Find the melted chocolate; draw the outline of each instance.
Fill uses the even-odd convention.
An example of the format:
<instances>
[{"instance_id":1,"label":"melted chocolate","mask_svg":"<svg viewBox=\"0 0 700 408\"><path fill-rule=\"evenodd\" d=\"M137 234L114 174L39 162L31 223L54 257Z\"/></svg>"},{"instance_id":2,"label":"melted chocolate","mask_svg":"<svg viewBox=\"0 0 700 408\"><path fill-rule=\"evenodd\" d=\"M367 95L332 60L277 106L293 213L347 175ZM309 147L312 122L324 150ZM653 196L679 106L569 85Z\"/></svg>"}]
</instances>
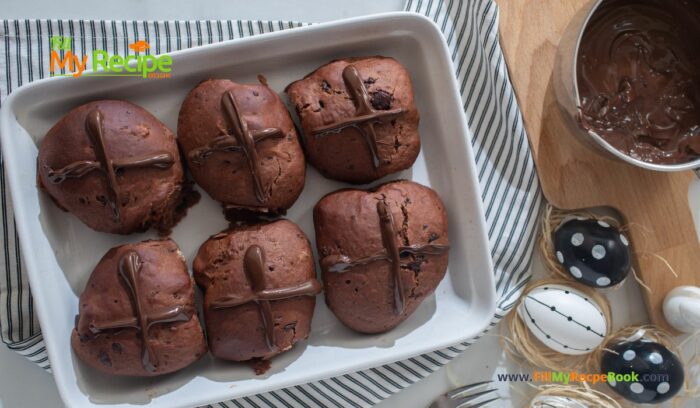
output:
<instances>
[{"instance_id":1,"label":"melted chocolate","mask_svg":"<svg viewBox=\"0 0 700 408\"><path fill-rule=\"evenodd\" d=\"M239 306L254 301L258 306L265 329L266 344L270 350L276 350L273 316L270 301L287 299L299 296L314 296L321 292L321 284L315 279L310 279L297 285L283 288L265 289L265 254L263 248L257 245L252 245L246 251L243 262L244 271L251 286L251 293L241 296L229 295L213 300L209 305L214 309L221 309Z\"/></svg>"},{"instance_id":2,"label":"melted chocolate","mask_svg":"<svg viewBox=\"0 0 700 408\"><path fill-rule=\"evenodd\" d=\"M345 255L332 255L324 257L320 263L323 269L329 272L343 273L355 267L367 265L379 261L387 261L391 263L392 273L394 281L394 309L396 316L403 312L405 301L405 295L400 275L401 259L409 256L434 255L441 255L449 250L449 245L433 244L415 244L407 246L398 245L396 238L397 234L392 214L388 205L385 201L377 201L377 212L379 217L382 242L384 247L383 251L369 256L353 259Z\"/></svg>"},{"instance_id":3,"label":"melted chocolate","mask_svg":"<svg viewBox=\"0 0 700 408\"><path fill-rule=\"evenodd\" d=\"M222 96L222 105L232 127L232 134L220 135L207 144L189 152L188 156L193 163L200 165L214 152L243 152L247 160L253 179L256 197L258 203L265 203L269 197L263 186L261 175L260 161L256 148L256 144L264 140L272 138L284 138L284 132L278 128L267 128L259 130L249 130L247 123L241 116L241 111L232 92L227 90Z\"/></svg>"},{"instance_id":4,"label":"melted chocolate","mask_svg":"<svg viewBox=\"0 0 700 408\"><path fill-rule=\"evenodd\" d=\"M108 201L113 211L115 222L120 222L120 214L121 194L116 172L121 170L138 168L153 167L165 170L174 164L174 157L168 152L158 152L142 156L125 159L110 159L105 146L104 134L103 113L96 109L89 112L86 117L86 131L94 148L96 160L84 160L71 163L66 166L55 170L46 165L47 177L51 183L58 184L70 178L80 178L96 169L104 172L107 180Z\"/></svg>"},{"instance_id":5,"label":"melted chocolate","mask_svg":"<svg viewBox=\"0 0 700 408\"><path fill-rule=\"evenodd\" d=\"M365 257L353 259L345 255L331 255L324 257L321 263L328 272L341 273L346 272L347 270L357 266L364 266L379 261L387 261L391 262L392 258L385 251ZM449 245L431 244L422 245L398 246L399 255L401 260L409 256L432 255L440 255L450 249Z\"/></svg>"},{"instance_id":6,"label":"melted chocolate","mask_svg":"<svg viewBox=\"0 0 700 408\"><path fill-rule=\"evenodd\" d=\"M397 315L401 314L404 308L405 300L405 296L403 282L400 275L400 257L396 237L397 235L392 213L390 209L385 201L377 201L377 212L379 216L382 241L385 249L389 256L394 280L394 308Z\"/></svg>"},{"instance_id":7,"label":"melted chocolate","mask_svg":"<svg viewBox=\"0 0 700 408\"><path fill-rule=\"evenodd\" d=\"M354 65L349 65L344 68L342 75L344 81L348 92L351 96L356 106L356 110L355 117L343 120L339 122L314 129L311 133L316 137L321 137L326 135L339 133L345 129L352 127L357 129L362 135L371 153L374 167L377 168L381 165L381 159L379 155L375 125L383 121L395 118L404 111L400 108L394 109L388 109L388 106L379 106L387 109L378 110L373 107L372 101L358 71Z\"/></svg>"},{"instance_id":8,"label":"melted chocolate","mask_svg":"<svg viewBox=\"0 0 700 408\"><path fill-rule=\"evenodd\" d=\"M104 332L125 329L136 329L140 334L142 342L142 362L144 369L152 373L156 370L158 363L157 355L153 351L150 340L150 330L153 325L190 321L194 311L190 306L177 306L151 313L145 311L145 304L140 294L138 276L142 267L142 263L136 251L129 251L120 258L118 271L120 276L127 288L135 316L123 318L101 323L90 323L89 330L94 335L98 335Z\"/></svg>"},{"instance_id":9,"label":"melted chocolate","mask_svg":"<svg viewBox=\"0 0 700 408\"><path fill-rule=\"evenodd\" d=\"M583 127L598 134L623 153L643 161L655 163L683 163L700 157L700 43L700 1L634 0L610 0L603 3L591 18L582 38L579 54L577 71L580 96L580 122Z\"/></svg>"}]
</instances>

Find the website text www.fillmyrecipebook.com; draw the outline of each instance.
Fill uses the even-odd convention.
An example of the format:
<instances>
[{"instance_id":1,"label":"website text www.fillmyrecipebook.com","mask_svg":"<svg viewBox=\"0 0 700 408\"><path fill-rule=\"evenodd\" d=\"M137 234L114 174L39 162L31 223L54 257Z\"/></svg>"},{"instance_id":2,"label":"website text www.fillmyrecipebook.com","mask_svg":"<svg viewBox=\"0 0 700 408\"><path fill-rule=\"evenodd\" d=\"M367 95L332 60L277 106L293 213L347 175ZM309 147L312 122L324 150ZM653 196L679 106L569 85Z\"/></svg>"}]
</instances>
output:
<instances>
[{"instance_id":1,"label":"website text www.fillmyrecipebook.com","mask_svg":"<svg viewBox=\"0 0 700 408\"><path fill-rule=\"evenodd\" d=\"M668 374L645 374L642 376L635 372L620 374L612 372L604 373L584 373L573 371L534 371L531 373L507 373L497 374L497 381L514 382L560 383L559 384L581 383L585 382L591 384L595 384L603 382L621 382L668 381Z\"/></svg>"}]
</instances>

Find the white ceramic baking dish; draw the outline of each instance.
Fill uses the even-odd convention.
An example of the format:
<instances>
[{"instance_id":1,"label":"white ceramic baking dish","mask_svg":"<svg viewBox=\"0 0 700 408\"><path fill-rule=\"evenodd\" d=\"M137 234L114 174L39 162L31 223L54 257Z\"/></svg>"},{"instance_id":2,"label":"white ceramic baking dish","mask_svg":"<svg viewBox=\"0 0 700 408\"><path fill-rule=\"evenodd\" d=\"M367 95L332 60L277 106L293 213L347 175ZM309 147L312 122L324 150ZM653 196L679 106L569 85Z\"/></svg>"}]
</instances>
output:
<instances>
[{"instance_id":1,"label":"white ceramic baking dish","mask_svg":"<svg viewBox=\"0 0 700 408\"><path fill-rule=\"evenodd\" d=\"M449 53L440 31L430 20L416 14L392 13L321 24L215 44L173 53L172 79L151 79L107 77L53 78L25 85L12 93L2 105L0 128L5 164L26 266L57 386L67 406L82 407L97 404L109 407L190 407L277 389L384 364L442 348L478 335L486 328L495 310L493 269L487 241L480 192L468 130ZM175 131L179 107L187 92L205 78L229 78L239 82L255 82L257 73L265 74L271 87L281 93L286 85L335 58L364 55L391 55L405 65L411 75L421 119L422 152L412 169L386 179L405 178L430 186L440 194L449 213L451 249L448 274L436 290L408 320L390 332L378 335L359 335L339 324L319 296L309 341L274 359L271 370L264 376L255 376L247 365L219 361L207 356L181 372L155 379L134 379L105 376L85 366L72 354L69 339L78 305L78 297L96 263L110 246L147 239L153 234L121 236L93 232L71 215L61 211L35 186L37 144L48 129L63 115L77 105L100 98L123 98L145 107ZM227 227L219 206L205 195L173 232L172 238L180 245L190 265L198 246L209 236ZM347 185L325 179L309 167L304 192L288 214L313 240L312 207L324 194Z\"/></svg>"}]
</instances>

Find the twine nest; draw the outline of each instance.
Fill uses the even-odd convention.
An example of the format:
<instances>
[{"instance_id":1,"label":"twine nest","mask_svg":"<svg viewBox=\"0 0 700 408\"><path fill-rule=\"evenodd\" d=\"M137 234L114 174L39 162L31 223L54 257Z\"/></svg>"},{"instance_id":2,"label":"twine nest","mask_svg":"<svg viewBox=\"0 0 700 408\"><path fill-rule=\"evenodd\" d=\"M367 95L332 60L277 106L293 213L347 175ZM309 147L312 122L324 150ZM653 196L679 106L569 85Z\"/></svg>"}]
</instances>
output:
<instances>
[{"instance_id":1,"label":"twine nest","mask_svg":"<svg viewBox=\"0 0 700 408\"><path fill-rule=\"evenodd\" d=\"M619 343L632 341L635 337L647 339L659 343L673 352L680 358L681 355L674 342L672 336L657 326L650 325L636 326L631 325L622 328L606 338L601 347L599 347L591 353L597 364L593 367L597 372L601 372L601 367L600 363L605 352L616 353L611 348Z\"/></svg>"},{"instance_id":2,"label":"twine nest","mask_svg":"<svg viewBox=\"0 0 700 408\"><path fill-rule=\"evenodd\" d=\"M597 367L598 363L594 359L598 354L594 352L582 355L572 355L560 353L548 347L536 338L521 318L517 310L530 291L537 287L549 284L563 284L581 292L599 306L606 320L608 331L611 331L612 323L612 316L609 303L604 297L591 288L575 282L554 278L532 282L526 287L514 311L506 316L503 328L509 332L501 336L501 341L504 349L511 359L515 361L526 362L536 367L545 368L555 371L581 371L582 367L588 368L591 373L590 368ZM601 344L607 344L607 337L606 337Z\"/></svg>"},{"instance_id":3,"label":"twine nest","mask_svg":"<svg viewBox=\"0 0 700 408\"><path fill-rule=\"evenodd\" d=\"M564 223L573 219L591 219L605 222L627 236L630 241L633 258L641 259L652 257L663 264L665 270L669 271L677 278L677 274L667 260L660 256L646 251L644 242L633 242L629 232L633 228L638 228L644 237L651 232L648 229L638 224L629 224L623 225L618 219L608 216L602 216L585 210L571 211L564 211L547 204L542 218L539 242L539 247L543 261L548 271L553 275L572 281L576 281L555 257L554 237L555 231ZM633 267L631 269L632 274L641 287L651 294L653 290L641 280Z\"/></svg>"},{"instance_id":4,"label":"twine nest","mask_svg":"<svg viewBox=\"0 0 700 408\"><path fill-rule=\"evenodd\" d=\"M691 375L688 362L697 362L697 353L687 362L683 360L680 348L673 340L672 336L658 327L650 325L638 326L627 326L607 336L599 347L588 355L576 356L562 354L550 349L533 337L515 311L507 317L507 327L511 328L511 333L522 333L520 344L503 336L504 347L509 356L517 361L524 360L533 365L556 371L585 371L589 373L602 373L601 361L604 352L616 353L608 347L636 338L645 338L663 345L673 352L683 361L686 381L683 394L676 395L670 402L672 406L680 406L684 401L697 399L700 394L698 387L690 386ZM593 407L609 408L634 407L638 405L623 398L603 383L596 385L597 390L587 383L579 385L547 384L533 387L539 391L531 400L529 407L541 407L534 404L538 396L558 396L563 397L561 405L556 405L556 400L548 403L553 407L569 408L565 401L566 396ZM557 280L551 279L535 283L532 288L543 284L559 283ZM685 341L697 340L696 335L688 337ZM604 307L610 310L606 302ZM580 290L578 286L570 285Z\"/></svg>"},{"instance_id":5,"label":"twine nest","mask_svg":"<svg viewBox=\"0 0 700 408\"><path fill-rule=\"evenodd\" d=\"M557 400L548 401L546 407L559 408L568 408L573 405L567 404L566 399L569 398L582 403L586 406L604 408L621 408L620 403L613 398L597 390L590 388L586 383L582 386L553 384L536 387L541 391L535 395L528 406L532 408L542 408L546 405L535 405L536 400L541 397L559 397L562 399L560 404Z\"/></svg>"},{"instance_id":6,"label":"twine nest","mask_svg":"<svg viewBox=\"0 0 700 408\"><path fill-rule=\"evenodd\" d=\"M685 383L683 388L683 392L678 394L669 401L672 406L680 406L685 400L690 399L694 400L698 398L700 391L697 386L693 387L689 385L691 377L689 370L689 363L697 361L697 354L687 361L683 357L680 351L680 345L677 345L670 334L657 326L651 325L636 326L632 325L624 327L617 331L612 335L607 337L603 345L595 350L591 356L598 363L593 367L598 372L602 372L601 361L604 353L607 352L618 354L610 348L620 343L632 341L637 338L644 338L658 343L667 348L677 356L682 363L685 375ZM639 405L624 399L613 392L617 401L624 407L635 407ZM695 335L686 338L684 342L693 339Z\"/></svg>"},{"instance_id":7,"label":"twine nest","mask_svg":"<svg viewBox=\"0 0 700 408\"><path fill-rule=\"evenodd\" d=\"M607 347L629 339L637 333L643 332L645 338L660 343L675 353L683 361L682 354L670 335L656 326L627 326L606 336L598 347L588 354L582 355L569 355L560 353L546 346L533 335L516 311L532 288L548 284L563 284L585 293L589 298L599 305L608 325L608 331L612 332L612 318L609 304L606 298L593 288L578 283L556 259L553 239L555 231L564 223L572 219L591 219L605 222L627 235L630 242L633 258L640 259L652 257L662 265L661 270L665 270L678 277L676 272L666 259L646 250L646 236L654 232L639 224L622 224L616 217L602 216L586 210L574 211L564 211L547 204L542 220L539 240L538 244L544 264L552 278L529 283L514 310L506 316L502 329L501 341L508 356L514 361L554 371L585 371L589 373L599 373L601 369L601 359L605 351L614 352ZM604 384L596 385L600 390L593 389L587 382L580 386L555 384L533 386L540 392L531 400L530 407L538 396L559 396L563 398L561 407L567 407L564 402L567 397L580 401L592 407L610 408L631 407L636 405L622 398ZM685 396L678 395L671 401L674 407L687 398L695 399L700 395L700 387L689 385L691 377L688 369L691 364L700 365L700 352L698 348L698 332L686 339L683 343L694 340L696 344L695 354L684 362L686 373ZM639 278L633 266L631 273L643 289L650 293L653 291ZM629 231L635 227L642 238L633 243Z\"/></svg>"}]
</instances>

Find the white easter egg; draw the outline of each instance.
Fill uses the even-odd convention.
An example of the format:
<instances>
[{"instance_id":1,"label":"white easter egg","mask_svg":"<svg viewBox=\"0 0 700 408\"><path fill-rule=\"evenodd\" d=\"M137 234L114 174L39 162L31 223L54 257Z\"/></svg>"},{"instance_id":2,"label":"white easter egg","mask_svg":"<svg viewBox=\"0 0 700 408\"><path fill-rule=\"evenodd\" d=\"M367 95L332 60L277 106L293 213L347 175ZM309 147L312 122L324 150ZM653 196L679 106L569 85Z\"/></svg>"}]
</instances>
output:
<instances>
[{"instance_id":1,"label":"white easter egg","mask_svg":"<svg viewBox=\"0 0 700 408\"><path fill-rule=\"evenodd\" d=\"M533 399L530 405L531 408L549 408L553 407L558 408L589 408L591 406L577 399L565 396L547 395L542 396L538 396Z\"/></svg>"},{"instance_id":2,"label":"white easter egg","mask_svg":"<svg viewBox=\"0 0 700 408\"><path fill-rule=\"evenodd\" d=\"M535 337L548 347L563 354L578 355L590 353L602 342L608 331L608 323L599 305L585 294L573 288L558 284L546 284L535 288L527 294L518 308L518 314Z\"/></svg>"}]
</instances>

